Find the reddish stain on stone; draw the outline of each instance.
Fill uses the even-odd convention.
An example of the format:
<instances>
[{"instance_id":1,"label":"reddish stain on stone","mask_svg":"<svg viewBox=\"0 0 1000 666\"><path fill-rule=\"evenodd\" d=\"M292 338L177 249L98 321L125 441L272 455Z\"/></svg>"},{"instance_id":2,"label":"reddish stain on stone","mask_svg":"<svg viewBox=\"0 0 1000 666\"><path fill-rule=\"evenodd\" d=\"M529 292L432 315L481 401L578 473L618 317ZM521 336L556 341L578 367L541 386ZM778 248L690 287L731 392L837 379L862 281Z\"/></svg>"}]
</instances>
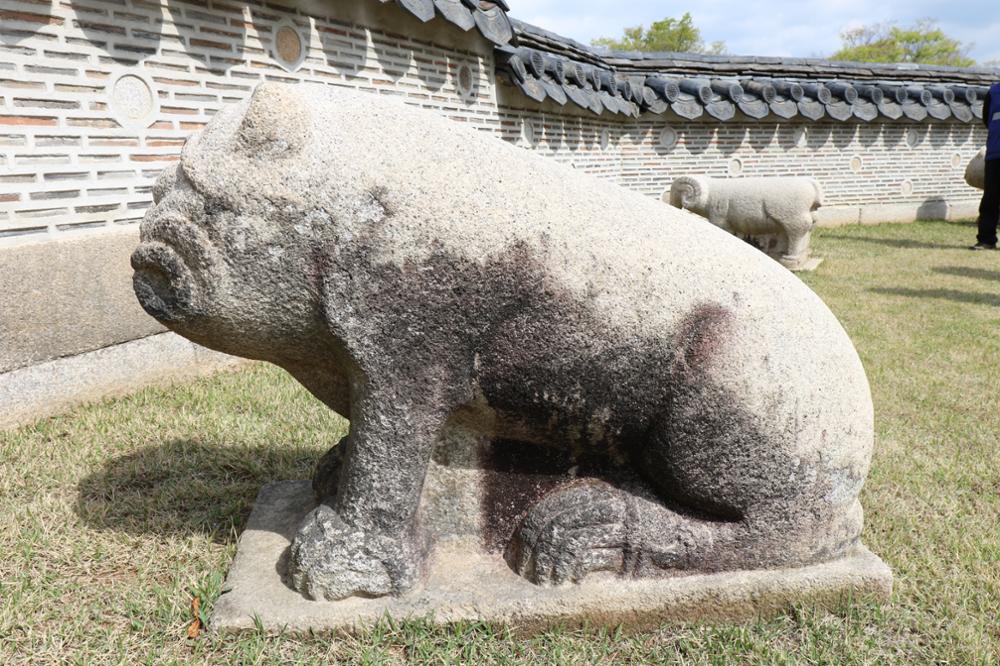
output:
<instances>
[{"instance_id":1,"label":"reddish stain on stone","mask_svg":"<svg viewBox=\"0 0 1000 666\"><path fill-rule=\"evenodd\" d=\"M731 336L733 313L728 309L715 303L704 303L697 306L684 318L676 335L678 360L689 368L704 368L712 363Z\"/></svg>"}]
</instances>

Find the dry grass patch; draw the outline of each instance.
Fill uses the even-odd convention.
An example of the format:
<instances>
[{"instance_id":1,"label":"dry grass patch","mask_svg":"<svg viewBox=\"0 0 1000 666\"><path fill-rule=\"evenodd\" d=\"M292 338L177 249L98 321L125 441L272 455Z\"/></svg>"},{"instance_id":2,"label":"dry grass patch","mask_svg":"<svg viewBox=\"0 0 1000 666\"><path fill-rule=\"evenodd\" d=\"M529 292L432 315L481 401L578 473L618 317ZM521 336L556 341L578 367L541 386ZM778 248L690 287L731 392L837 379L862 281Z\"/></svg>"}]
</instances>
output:
<instances>
[{"instance_id":1,"label":"dry grass patch","mask_svg":"<svg viewBox=\"0 0 1000 666\"><path fill-rule=\"evenodd\" d=\"M420 621L384 623L361 636L307 637L245 635L187 637L193 595L201 598L206 613L217 595L254 496L263 482L308 476L313 460L342 434L346 426L277 368L258 366L167 389L150 389L0 435L0 663L401 663L596 663L763 664L920 663L989 664L1000 662L1000 253L965 251L975 232L968 224L922 223L913 225L844 228L818 232L814 246L827 262L805 279L836 312L859 348L874 390L878 437L873 468L864 496L867 543L893 567L898 579L892 605L880 609L861 600L833 614L803 608L774 619L733 626L667 626L651 633L552 631L529 640L516 639L505 627L470 624L438 629Z\"/></svg>"}]
</instances>

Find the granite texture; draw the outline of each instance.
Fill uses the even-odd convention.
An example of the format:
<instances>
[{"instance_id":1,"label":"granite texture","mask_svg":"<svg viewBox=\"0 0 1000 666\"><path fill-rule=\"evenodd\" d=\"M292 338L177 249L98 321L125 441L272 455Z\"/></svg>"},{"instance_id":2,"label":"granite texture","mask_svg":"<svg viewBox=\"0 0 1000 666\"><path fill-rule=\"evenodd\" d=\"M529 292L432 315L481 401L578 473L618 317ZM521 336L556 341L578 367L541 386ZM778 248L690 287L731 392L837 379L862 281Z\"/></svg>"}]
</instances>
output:
<instances>
[{"instance_id":1,"label":"granite texture","mask_svg":"<svg viewBox=\"0 0 1000 666\"><path fill-rule=\"evenodd\" d=\"M296 526L286 561L288 582L311 599L402 596L426 579L427 563L452 523L475 530L478 549L538 586L559 586L611 575L625 579L668 578L696 573L807 566L837 560L856 550L863 518L858 496L870 463L874 414L864 369L845 331L818 297L792 274L747 244L705 221L427 112L376 96L325 87L263 85L246 102L223 109L184 148L180 164L160 177L133 261L136 293L147 311L173 330L212 349L280 364L330 408L350 418L350 434L319 464L314 484L320 502ZM441 465L455 472L426 484L429 468Z\"/></svg>"},{"instance_id":2,"label":"granite texture","mask_svg":"<svg viewBox=\"0 0 1000 666\"><path fill-rule=\"evenodd\" d=\"M811 232L816 223L816 212L822 204L823 194L821 186L815 179L806 177L781 177L722 179L699 176L681 176L673 180L670 190L662 198L673 206L691 211L709 220L712 224L753 243L788 268L795 270L805 267L809 259L809 242Z\"/></svg>"}]
</instances>

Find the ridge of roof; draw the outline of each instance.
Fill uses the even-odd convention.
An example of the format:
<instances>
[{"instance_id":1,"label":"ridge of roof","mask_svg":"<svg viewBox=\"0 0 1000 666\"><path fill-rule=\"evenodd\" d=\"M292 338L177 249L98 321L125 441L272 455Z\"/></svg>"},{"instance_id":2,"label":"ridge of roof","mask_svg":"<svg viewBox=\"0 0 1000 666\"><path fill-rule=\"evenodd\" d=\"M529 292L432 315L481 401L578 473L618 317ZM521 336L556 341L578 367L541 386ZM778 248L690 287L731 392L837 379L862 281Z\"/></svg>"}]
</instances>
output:
<instances>
[{"instance_id":1,"label":"ridge of roof","mask_svg":"<svg viewBox=\"0 0 1000 666\"><path fill-rule=\"evenodd\" d=\"M540 103L548 99L562 106L570 102L595 114L609 113L637 117L644 113L663 114L669 110L681 118L694 119L705 114L723 122L742 116L758 120L771 116L786 119L798 116L814 121L827 117L844 122L853 119L869 122L880 116L895 120L903 117L919 122L927 118L965 122L982 117L982 102L988 84L1000 78L1000 69L981 67L966 68L908 63L893 64L842 62L811 58L604 51L508 16L507 0L379 0L394 3L424 23L439 16L466 31L476 28L493 45L497 71L528 97Z\"/></svg>"},{"instance_id":2,"label":"ridge of roof","mask_svg":"<svg viewBox=\"0 0 1000 666\"><path fill-rule=\"evenodd\" d=\"M882 72L852 69L850 78L823 76L810 69L790 70L787 66L777 72L743 71L738 74L714 71L683 72L621 68L599 61L584 61L526 44L522 39L519 47L505 46L495 48L496 70L527 97L539 103L550 100L561 106L571 103L598 116L606 112L636 118L645 113L660 115L668 111L690 121L706 115L722 122L744 117L759 120L769 117L788 119L799 116L814 122L826 117L839 121L860 120L868 123L879 117L895 120L903 118L913 121L954 119L965 124L982 117L986 86L964 81L916 80L912 78L873 78Z\"/></svg>"},{"instance_id":3,"label":"ridge of roof","mask_svg":"<svg viewBox=\"0 0 1000 666\"><path fill-rule=\"evenodd\" d=\"M621 71L684 74L710 73L721 76L751 76L755 74L827 77L831 78L890 79L972 83L983 85L1000 79L1000 68L976 67L969 68L911 63L866 63L794 57L718 55L668 52L603 51L512 17L511 22L519 43L573 59Z\"/></svg>"}]
</instances>

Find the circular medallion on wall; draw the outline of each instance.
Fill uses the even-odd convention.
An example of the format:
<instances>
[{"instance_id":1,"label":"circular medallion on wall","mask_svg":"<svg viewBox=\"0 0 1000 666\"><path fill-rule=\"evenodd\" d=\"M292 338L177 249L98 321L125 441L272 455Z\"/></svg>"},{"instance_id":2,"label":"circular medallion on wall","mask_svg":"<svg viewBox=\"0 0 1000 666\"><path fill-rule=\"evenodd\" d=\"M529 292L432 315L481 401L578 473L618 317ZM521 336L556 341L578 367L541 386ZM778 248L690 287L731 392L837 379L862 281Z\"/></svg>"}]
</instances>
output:
<instances>
[{"instance_id":1,"label":"circular medallion on wall","mask_svg":"<svg viewBox=\"0 0 1000 666\"><path fill-rule=\"evenodd\" d=\"M908 196L912 195L913 191L913 185L911 180L907 179L900 182L900 194L904 196Z\"/></svg>"},{"instance_id":2,"label":"circular medallion on wall","mask_svg":"<svg viewBox=\"0 0 1000 666\"><path fill-rule=\"evenodd\" d=\"M610 145L610 133L608 129L604 129L600 131L599 139L600 149L604 150L608 149Z\"/></svg>"},{"instance_id":3,"label":"circular medallion on wall","mask_svg":"<svg viewBox=\"0 0 1000 666\"><path fill-rule=\"evenodd\" d=\"M744 166L742 160L738 158L734 158L730 160L728 167L728 172L730 176L738 176L742 174Z\"/></svg>"},{"instance_id":4,"label":"circular medallion on wall","mask_svg":"<svg viewBox=\"0 0 1000 666\"><path fill-rule=\"evenodd\" d=\"M670 127L664 127L659 134L659 146L666 150L672 150L677 145L678 139L678 135L677 131Z\"/></svg>"},{"instance_id":5,"label":"circular medallion on wall","mask_svg":"<svg viewBox=\"0 0 1000 666\"><path fill-rule=\"evenodd\" d=\"M306 43L300 34L298 26L289 19L284 18L276 22L272 30L272 54L276 61L285 69L290 72L295 72L306 58Z\"/></svg>"},{"instance_id":6,"label":"circular medallion on wall","mask_svg":"<svg viewBox=\"0 0 1000 666\"><path fill-rule=\"evenodd\" d=\"M526 118L522 120L522 135L524 139L529 145L533 146L537 145L538 137L534 122L531 120Z\"/></svg>"},{"instance_id":7,"label":"circular medallion on wall","mask_svg":"<svg viewBox=\"0 0 1000 666\"><path fill-rule=\"evenodd\" d=\"M913 148L918 146L921 140L921 136L917 129L913 128L909 128L906 130L905 137L906 143L909 147Z\"/></svg>"},{"instance_id":8,"label":"circular medallion on wall","mask_svg":"<svg viewBox=\"0 0 1000 666\"><path fill-rule=\"evenodd\" d=\"M465 102L470 103L475 101L477 94L475 77L472 67L466 63L460 64L455 73L455 83L456 89L459 95Z\"/></svg>"},{"instance_id":9,"label":"circular medallion on wall","mask_svg":"<svg viewBox=\"0 0 1000 666\"><path fill-rule=\"evenodd\" d=\"M153 83L146 75L130 71L122 71L111 76L106 90L110 108L116 121L124 128L135 129L144 129L153 123L159 109L158 100Z\"/></svg>"},{"instance_id":10,"label":"circular medallion on wall","mask_svg":"<svg viewBox=\"0 0 1000 666\"><path fill-rule=\"evenodd\" d=\"M863 161L860 155L853 155L850 160L850 168L852 172L857 173L861 173L863 166Z\"/></svg>"}]
</instances>

